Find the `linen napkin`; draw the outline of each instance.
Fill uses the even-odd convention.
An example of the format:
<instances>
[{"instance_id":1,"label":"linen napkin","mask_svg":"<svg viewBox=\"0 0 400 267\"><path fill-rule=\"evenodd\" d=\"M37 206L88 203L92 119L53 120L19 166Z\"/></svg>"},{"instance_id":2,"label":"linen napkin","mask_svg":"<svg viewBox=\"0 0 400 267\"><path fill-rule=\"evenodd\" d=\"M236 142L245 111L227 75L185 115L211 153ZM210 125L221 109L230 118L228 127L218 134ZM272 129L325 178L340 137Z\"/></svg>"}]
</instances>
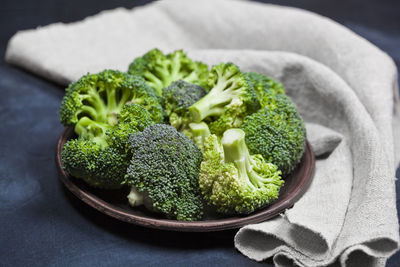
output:
<instances>
[{"instance_id":1,"label":"linen napkin","mask_svg":"<svg viewBox=\"0 0 400 267\"><path fill-rule=\"evenodd\" d=\"M395 180L394 167L399 158L394 159L393 129L398 139L400 131L398 114L394 116L398 98L396 69L390 57L367 41L327 18L299 9L241 1L216 0L196 1L173 0L154 3L131 10L119 9L104 12L79 22L68 24L59 23L32 30L19 32L10 40L6 53L6 61L64 85L89 72L97 72L107 68L125 71L132 59L157 46L166 52L182 48L189 52L189 56L213 65L222 61L233 61L246 71L258 71L270 75L283 83L307 124L307 135L317 156L315 176L309 190L293 207L274 219L240 229L235 238L235 247L249 258L259 261L272 257L276 266L326 266L330 265L353 266L383 266L387 258L397 250L399 241L398 222L395 199Z\"/></svg>"}]
</instances>

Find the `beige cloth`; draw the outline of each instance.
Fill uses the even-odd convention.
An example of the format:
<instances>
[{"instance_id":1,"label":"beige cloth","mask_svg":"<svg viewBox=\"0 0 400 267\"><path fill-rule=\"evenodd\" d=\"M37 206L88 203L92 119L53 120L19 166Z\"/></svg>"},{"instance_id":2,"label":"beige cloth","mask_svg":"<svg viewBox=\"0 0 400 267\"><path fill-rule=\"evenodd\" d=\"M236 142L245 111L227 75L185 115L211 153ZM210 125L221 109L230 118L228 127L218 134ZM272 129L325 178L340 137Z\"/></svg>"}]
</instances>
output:
<instances>
[{"instance_id":1,"label":"beige cloth","mask_svg":"<svg viewBox=\"0 0 400 267\"><path fill-rule=\"evenodd\" d=\"M133 58L156 46L167 52L179 48L187 50L192 57L211 64L223 61L233 61L246 70L259 71L270 75L283 82L307 123L307 134L317 156L324 155L317 160L314 179L307 193L290 209L281 216L269 221L240 229L235 238L235 245L244 255L259 261L272 257L277 266L324 266L332 264L346 266L383 266L387 258L396 251L399 243L398 220L396 211L394 167L398 160L394 160L393 128L399 140L400 126L398 116L393 117L397 93L396 67L387 55L371 44L342 26L326 18L303 10L241 1L214 0L200 1L172 1L155 2L132 10L119 9L107 11L79 22L65 25L60 23L33 30L19 32L10 41L6 54L7 61L64 85L88 72L97 72L107 68L125 70Z\"/></svg>"}]
</instances>

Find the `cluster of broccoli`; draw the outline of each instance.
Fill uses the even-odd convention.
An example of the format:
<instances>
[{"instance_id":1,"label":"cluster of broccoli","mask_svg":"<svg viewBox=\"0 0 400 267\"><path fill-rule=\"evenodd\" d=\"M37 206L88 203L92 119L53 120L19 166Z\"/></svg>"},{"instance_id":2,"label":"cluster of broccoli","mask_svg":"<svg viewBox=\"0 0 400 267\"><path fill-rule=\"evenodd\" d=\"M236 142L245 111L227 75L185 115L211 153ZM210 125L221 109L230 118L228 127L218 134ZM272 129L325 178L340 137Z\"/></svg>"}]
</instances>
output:
<instances>
[{"instance_id":1,"label":"cluster of broccoli","mask_svg":"<svg viewBox=\"0 0 400 267\"><path fill-rule=\"evenodd\" d=\"M202 218L204 205L209 205L219 212L226 214L248 214L269 204L277 198L284 181L282 176L289 174L299 162L304 151L306 134L304 124L294 104L286 94L283 85L260 73L243 72L234 63L223 63L213 66L210 71L205 63L192 61L181 49L166 55L157 49L153 49L133 61L126 73L112 70L106 70L97 74L87 74L67 88L60 109L60 120L63 125L73 127L77 136L65 143L61 156L64 169L73 176L83 180L91 186L103 189L117 189L128 185L131 190L127 199L132 206L144 205L148 210L163 214L167 218L181 220L198 220Z\"/></svg>"}]
</instances>

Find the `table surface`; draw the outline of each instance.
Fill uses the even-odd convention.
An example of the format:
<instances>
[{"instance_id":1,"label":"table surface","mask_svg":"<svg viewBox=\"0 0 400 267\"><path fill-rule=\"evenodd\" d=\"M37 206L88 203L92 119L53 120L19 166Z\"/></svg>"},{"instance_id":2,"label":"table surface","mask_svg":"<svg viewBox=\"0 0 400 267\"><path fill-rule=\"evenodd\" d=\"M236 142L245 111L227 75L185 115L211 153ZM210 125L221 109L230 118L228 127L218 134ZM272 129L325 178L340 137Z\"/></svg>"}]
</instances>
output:
<instances>
[{"instance_id":1,"label":"table surface","mask_svg":"<svg viewBox=\"0 0 400 267\"><path fill-rule=\"evenodd\" d=\"M0 266L45 266L49 265L98 266L160 265L169 266L255 266L261 264L248 259L235 250L232 239L237 231L229 231L213 233L178 233L146 229L118 221L102 214L84 204L65 189L58 179L54 156L57 139L63 129L58 120L58 110L64 91L62 87L7 64L3 61L7 41L16 31L57 22L72 22L97 13L102 10L123 6L129 8L147 3L151 1L138 1L116 0L112 1L42 0L34 1L26 0L14 1L2 1L0 8L0 143ZM352 0L328 1L312 0L294 1L282 0L265 2L295 6L310 10L329 17L343 24L373 43L393 57L398 67L400 63L400 1L379 1ZM398 252L389 259L387 266L400 266L400 256ZM399 208L399 195L400 185L397 181L397 205ZM272 266L272 262L268 261L266 266ZM399 168L396 177L400 177Z\"/></svg>"}]
</instances>

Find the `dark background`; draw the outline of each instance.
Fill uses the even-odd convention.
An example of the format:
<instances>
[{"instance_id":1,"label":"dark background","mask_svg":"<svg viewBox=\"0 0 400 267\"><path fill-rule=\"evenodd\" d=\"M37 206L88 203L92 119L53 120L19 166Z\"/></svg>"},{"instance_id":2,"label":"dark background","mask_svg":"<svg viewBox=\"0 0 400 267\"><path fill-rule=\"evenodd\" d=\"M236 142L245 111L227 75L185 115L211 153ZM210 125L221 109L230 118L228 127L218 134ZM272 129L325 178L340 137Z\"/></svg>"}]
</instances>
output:
<instances>
[{"instance_id":1,"label":"dark background","mask_svg":"<svg viewBox=\"0 0 400 267\"><path fill-rule=\"evenodd\" d=\"M4 63L5 48L9 39L16 31L57 22L70 22L79 20L105 9L110 9L121 6L129 8L145 4L151 1L124 1L120 0L108 1L46 0L34 1L30 0L12 1L7 0L0 3L0 206L0 266L45 266L49 265L98 266L162 265L169 266L181 265L190 266L251 266L262 265L248 259L235 250L233 240L236 231L213 233L179 233L151 230L127 224L108 217L83 204L63 187L57 178L57 172L54 157L55 145L62 128L58 120L58 111L64 88ZM263 1L277 4L301 7L329 17L343 24L370 41L391 55L399 68L400 60L400 1L357 0L323 1L319 0L287 1ZM388 266L400 266L400 257L398 252L388 261ZM397 196L400 187L397 181ZM399 169L396 177L400 177Z\"/></svg>"}]
</instances>

